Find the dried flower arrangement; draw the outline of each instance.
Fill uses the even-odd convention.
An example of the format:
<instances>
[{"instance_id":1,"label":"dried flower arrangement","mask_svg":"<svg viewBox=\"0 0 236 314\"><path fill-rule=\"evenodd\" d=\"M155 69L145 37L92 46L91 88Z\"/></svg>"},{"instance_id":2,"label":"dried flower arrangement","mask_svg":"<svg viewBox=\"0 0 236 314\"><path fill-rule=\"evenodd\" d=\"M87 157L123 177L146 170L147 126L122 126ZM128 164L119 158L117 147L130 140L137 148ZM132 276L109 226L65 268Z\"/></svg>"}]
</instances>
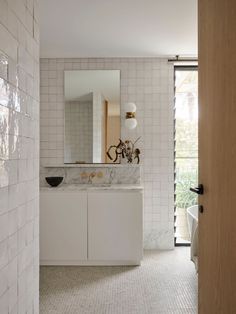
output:
<instances>
[{"instance_id":1,"label":"dried flower arrangement","mask_svg":"<svg viewBox=\"0 0 236 314\"><path fill-rule=\"evenodd\" d=\"M128 163L132 163L136 161L137 164L141 163L140 162L140 153L141 153L139 148L135 148L135 144L137 143L140 138L140 136L136 141L132 142L131 140L127 140L123 141L120 139L119 140L119 144L117 145L111 145L108 150L106 154L107 154L108 158L114 162L116 162L118 159L120 163L122 158L126 158ZM115 153L115 158L112 158L111 153L112 149Z\"/></svg>"}]
</instances>

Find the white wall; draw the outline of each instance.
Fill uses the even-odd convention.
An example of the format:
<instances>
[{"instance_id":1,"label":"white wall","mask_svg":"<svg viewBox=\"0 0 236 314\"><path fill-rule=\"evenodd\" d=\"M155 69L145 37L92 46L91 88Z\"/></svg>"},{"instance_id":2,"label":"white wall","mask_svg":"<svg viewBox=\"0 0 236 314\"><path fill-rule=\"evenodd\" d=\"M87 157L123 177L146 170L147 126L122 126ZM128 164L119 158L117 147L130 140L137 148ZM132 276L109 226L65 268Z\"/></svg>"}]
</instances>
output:
<instances>
[{"instance_id":1,"label":"white wall","mask_svg":"<svg viewBox=\"0 0 236 314\"><path fill-rule=\"evenodd\" d=\"M39 291L38 283L39 275L38 261L39 257L39 234L38 230L39 214L38 198L39 192L38 184L39 180L39 47L38 0L20 0L14 1L0 0L0 7L0 281L0 313L38 313Z\"/></svg>"},{"instance_id":2,"label":"white wall","mask_svg":"<svg viewBox=\"0 0 236 314\"><path fill-rule=\"evenodd\" d=\"M41 165L63 164L64 130L64 70L99 69L114 69L121 70L121 104L122 130L121 135L123 139L136 139L139 135L143 138L137 143L141 150L142 176L144 187L144 242L145 248L159 248L167 249L173 247L174 239L173 231L174 205L173 132L173 92L174 88L173 77L173 65L167 64L167 59L151 58L100 58L96 59L41 59ZM129 131L124 128L124 102L136 102L138 126L135 130ZM44 174L42 169L41 175L43 180Z\"/></svg>"}]
</instances>

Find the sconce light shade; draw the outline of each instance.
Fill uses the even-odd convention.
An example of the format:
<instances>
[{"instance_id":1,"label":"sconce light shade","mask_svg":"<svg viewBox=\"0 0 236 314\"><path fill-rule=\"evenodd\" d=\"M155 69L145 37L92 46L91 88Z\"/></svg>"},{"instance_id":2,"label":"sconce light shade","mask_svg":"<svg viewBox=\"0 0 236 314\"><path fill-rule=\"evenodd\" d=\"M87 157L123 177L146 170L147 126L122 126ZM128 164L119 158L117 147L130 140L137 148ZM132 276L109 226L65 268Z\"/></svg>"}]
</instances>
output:
<instances>
[{"instance_id":1,"label":"sconce light shade","mask_svg":"<svg viewBox=\"0 0 236 314\"><path fill-rule=\"evenodd\" d=\"M125 127L129 129L133 129L136 128L137 124L137 120L134 118L129 118L125 120Z\"/></svg>"},{"instance_id":2,"label":"sconce light shade","mask_svg":"<svg viewBox=\"0 0 236 314\"><path fill-rule=\"evenodd\" d=\"M136 112L136 105L133 103L126 103L124 107L126 113L127 112L133 112L131 113Z\"/></svg>"}]
</instances>

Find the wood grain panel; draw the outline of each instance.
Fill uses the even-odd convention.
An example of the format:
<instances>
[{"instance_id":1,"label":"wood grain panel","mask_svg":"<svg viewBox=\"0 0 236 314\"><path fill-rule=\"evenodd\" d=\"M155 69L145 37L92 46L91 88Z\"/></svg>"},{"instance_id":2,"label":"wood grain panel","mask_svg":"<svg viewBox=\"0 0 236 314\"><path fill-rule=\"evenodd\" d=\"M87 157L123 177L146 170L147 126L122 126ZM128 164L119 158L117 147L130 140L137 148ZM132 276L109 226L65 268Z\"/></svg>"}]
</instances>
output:
<instances>
[{"instance_id":1,"label":"wood grain panel","mask_svg":"<svg viewBox=\"0 0 236 314\"><path fill-rule=\"evenodd\" d=\"M199 182L204 184L205 192L203 196L199 197L199 203L204 206L204 213L199 216L199 314L230 314L236 313L236 0L199 0L199 123Z\"/></svg>"}]
</instances>

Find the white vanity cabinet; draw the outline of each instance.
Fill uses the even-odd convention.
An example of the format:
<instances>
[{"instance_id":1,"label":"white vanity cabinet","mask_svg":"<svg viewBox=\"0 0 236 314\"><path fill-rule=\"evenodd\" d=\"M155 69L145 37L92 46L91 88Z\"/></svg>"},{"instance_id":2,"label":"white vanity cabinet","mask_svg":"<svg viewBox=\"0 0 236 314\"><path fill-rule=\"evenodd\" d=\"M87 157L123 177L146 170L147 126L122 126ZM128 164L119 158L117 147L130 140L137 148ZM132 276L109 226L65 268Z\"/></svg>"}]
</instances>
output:
<instances>
[{"instance_id":1,"label":"white vanity cabinet","mask_svg":"<svg viewBox=\"0 0 236 314\"><path fill-rule=\"evenodd\" d=\"M41 265L139 265L142 258L143 244L142 238L143 236L142 220L143 198L141 189L128 190L114 189L110 190L96 189L88 189L84 191L77 190L73 191L47 189L41 190L40 197L40 257Z\"/></svg>"},{"instance_id":2,"label":"white vanity cabinet","mask_svg":"<svg viewBox=\"0 0 236 314\"><path fill-rule=\"evenodd\" d=\"M49 191L47 192L42 192L40 196L40 256L41 264L52 265L58 265L75 264L80 260L87 260L87 192L65 192Z\"/></svg>"},{"instance_id":3,"label":"white vanity cabinet","mask_svg":"<svg viewBox=\"0 0 236 314\"><path fill-rule=\"evenodd\" d=\"M108 191L95 191L88 193L88 259L92 261L125 261L136 262L141 260L142 256L142 192Z\"/></svg>"}]
</instances>

